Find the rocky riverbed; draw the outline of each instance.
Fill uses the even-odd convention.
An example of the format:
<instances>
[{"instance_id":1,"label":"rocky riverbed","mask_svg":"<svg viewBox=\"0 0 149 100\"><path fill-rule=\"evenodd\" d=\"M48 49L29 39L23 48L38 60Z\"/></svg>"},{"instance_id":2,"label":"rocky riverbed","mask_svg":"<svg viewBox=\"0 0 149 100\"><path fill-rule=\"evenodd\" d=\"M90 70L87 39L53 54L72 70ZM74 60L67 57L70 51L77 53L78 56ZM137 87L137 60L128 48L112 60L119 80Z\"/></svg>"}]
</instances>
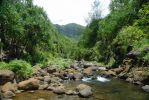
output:
<instances>
[{"instance_id":1,"label":"rocky riverbed","mask_svg":"<svg viewBox=\"0 0 149 100\"><path fill-rule=\"evenodd\" d=\"M109 69L105 67L101 67L93 64L91 63L80 64L80 62L75 62L74 64L62 70L58 69L56 69L56 67L52 65L48 65L44 68L39 68L41 67L37 65L33 66L33 76L30 78L24 79L16 77L15 73L9 70L0 70L0 72L1 98L6 99L11 98L21 93L26 93L25 90L28 93L33 93L38 90L40 94L40 91L48 91L51 93L59 95L70 95L77 96L81 98L88 98L94 95L94 90L93 92L92 86L85 83L82 83L73 85L73 88L68 88L65 84L65 83L69 83L82 80L83 77L89 78L91 80L99 80L103 77L97 77L97 75L110 78L111 77L119 78L138 85L142 86L143 90L147 91L148 93L149 87L146 83L148 81L148 77L143 74L143 72L139 71L147 68L140 69L142 68L135 68L133 69L128 66L122 66L118 68L113 69Z\"/></svg>"},{"instance_id":2,"label":"rocky riverbed","mask_svg":"<svg viewBox=\"0 0 149 100\"><path fill-rule=\"evenodd\" d=\"M21 93L25 91L29 91L34 92L34 90L46 90L51 91L56 94L62 94L73 95L77 95L80 97L87 98L91 96L92 96L92 88L89 86L85 84L79 84L77 85L72 89L71 90L66 88L64 84L66 80L67 81L76 81L80 80L85 76L89 77L94 75L94 72L99 70L99 67L91 63L80 65L81 64L77 62L72 65L62 70L58 69L56 69L56 67L52 65L48 65L44 68L41 68L37 65L33 66L33 76L30 78L24 79L16 77L15 73L9 70L0 70L0 75L1 93L1 98L10 98L15 96L17 92L18 93Z\"/></svg>"}]
</instances>

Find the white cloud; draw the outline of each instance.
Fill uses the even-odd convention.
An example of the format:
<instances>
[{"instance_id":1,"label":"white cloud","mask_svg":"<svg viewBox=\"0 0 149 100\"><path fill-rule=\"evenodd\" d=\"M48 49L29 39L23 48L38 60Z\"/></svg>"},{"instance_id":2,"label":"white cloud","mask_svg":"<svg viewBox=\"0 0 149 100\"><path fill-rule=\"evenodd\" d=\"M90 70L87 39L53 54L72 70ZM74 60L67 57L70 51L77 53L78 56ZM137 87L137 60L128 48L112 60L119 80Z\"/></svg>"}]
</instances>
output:
<instances>
[{"instance_id":1,"label":"white cloud","mask_svg":"<svg viewBox=\"0 0 149 100\"><path fill-rule=\"evenodd\" d=\"M91 9L91 4L92 4L94 0L34 0L34 4L44 8L45 11L47 12L48 16L53 23L59 24L76 23L83 25L86 25L85 20L84 18L88 17L88 13ZM104 1L104 3L101 3L103 8L101 9L104 9L104 14L106 15L108 12L107 5L109 0L101 0L99 0L103 2Z\"/></svg>"}]
</instances>

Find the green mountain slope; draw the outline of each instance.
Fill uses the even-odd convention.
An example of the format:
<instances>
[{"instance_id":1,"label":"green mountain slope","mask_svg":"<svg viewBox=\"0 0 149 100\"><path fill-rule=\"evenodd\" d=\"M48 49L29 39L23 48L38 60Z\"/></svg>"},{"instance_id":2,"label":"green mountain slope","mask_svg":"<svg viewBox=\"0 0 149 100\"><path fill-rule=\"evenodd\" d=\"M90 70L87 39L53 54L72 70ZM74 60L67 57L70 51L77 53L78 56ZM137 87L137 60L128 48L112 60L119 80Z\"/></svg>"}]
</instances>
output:
<instances>
[{"instance_id":1,"label":"green mountain slope","mask_svg":"<svg viewBox=\"0 0 149 100\"><path fill-rule=\"evenodd\" d=\"M79 38L81 34L84 29L84 27L80 25L73 23L69 23L71 24L61 25L55 24L55 27L58 32L63 34L68 37L78 39Z\"/></svg>"}]
</instances>

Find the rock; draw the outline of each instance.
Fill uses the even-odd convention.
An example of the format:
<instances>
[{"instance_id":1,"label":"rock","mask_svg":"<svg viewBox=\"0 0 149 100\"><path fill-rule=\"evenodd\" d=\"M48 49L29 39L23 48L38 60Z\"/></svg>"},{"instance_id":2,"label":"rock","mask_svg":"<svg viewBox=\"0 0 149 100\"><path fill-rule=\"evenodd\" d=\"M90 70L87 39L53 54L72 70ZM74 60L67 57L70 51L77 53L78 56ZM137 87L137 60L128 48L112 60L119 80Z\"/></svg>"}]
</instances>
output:
<instances>
[{"instance_id":1,"label":"rock","mask_svg":"<svg viewBox=\"0 0 149 100\"><path fill-rule=\"evenodd\" d=\"M134 82L134 84L142 86L143 84L143 83L139 81L135 81L137 82Z\"/></svg>"},{"instance_id":2,"label":"rock","mask_svg":"<svg viewBox=\"0 0 149 100\"><path fill-rule=\"evenodd\" d=\"M14 72L13 72L9 70L0 70L0 85L2 85L8 82L12 82L14 80L14 76L15 76Z\"/></svg>"},{"instance_id":3,"label":"rock","mask_svg":"<svg viewBox=\"0 0 149 100\"><path fill-rule=\"evenodd\" d=\"M83 72L84 75L89 76L93 75L93 72L91 67L84 69Z\"/></svg>"},{"instance_id":4,"label":"rock","mask_svg":"<svg viewBox=\"0 0 149 100\"><path fill-rule=\"evenodd\" d=\"M68 90L64 93L67 95L74 95L75 93L76 92L72 90Z\"/></svg>"},{"instance_id":5,"label":"rock","mask_svg":"<svg viewBox=\"0 0 149 100\"><path fill-rule=\"evenodd\" d=\"M75 80L79 80L83 78L83 74L79 72L75 72L74 75Z\"/></svg>"},{"instance_id":6,"label":"rock","mask_svg":"<svg viewBox=\"0 0 149 100\"><path fill-rule=\"evenodd\" d=\"M105 67L98 67L98 70L105 71L108 69Z\"/></svg>"},{"instance_id":7,"label":"rock","mask_svg":"<svg viewBox=\"0 0 149 100\"><path fill-rule=\"evenodd\" d=\"M91 96L92 94L92 93L91 89L87 88L84 89L80 91L79 92L79 96L87 98Z\"/></svg>"},{"instance_id":8,"label":"rock","mask_svg":"<svg viewBox=\"0 0 149 100\"><path fill-rule=\"evenodd\" d=\"M3 92L3 97L6 98L10 98L15 96L15 95L12 91L8 91L4 93Z\"/></svg>"},{"instance_id":9,"label":"rock","mask_svg":"<svg viewBox=\"0 0 149 100\"><path fill-rule=\"evenodd\" d=\"M46 68L47 72L50 74L51 74L56 72L56 68L54 66L50 66Z\"/></svg>"},{"instance_id":10,"label":"rock","mask_svg":"<svg viewBox=\"0 0 149 100\"><path fill-rule=\"evenodd\" d=\"M130 65L126 65L123 71L123 72L128 73L130 69L131 66ZM129 62L124 62L127 63Z\"/></svg>"},{"instance_id":11,"label":"rock","mask_svg":"<svg viewBox=\"0 0 149 100\"><path fill-rule=\"evenodd\" d=\"M2 86L1 90L3 93L9 91L15 92L17 89L17 84L13 84L10 82L8 82Z\"/></svg>"},{"instance_id":12,"label":"rock","mask_svg":"<svg viewBox=\"0 0 149 100\"><path fill-rule=\"evenodd\" d=\"M149 85L144 85L146 86L142 86L142 89L147 92L149 92Z\"/></svg>"},{"instance_id":13,"label":"rock","mask_svg":"<svg viewBox=\"0 0 149 100\"><path fill-rule=\"evenodd\" d=\"M44 84L39 86L39 90L43 90L48 88L48 84Z\"/></svg>"},{"instance_id":14,"label":"rock","mask_svg":"<svg viewBox=\"0 0 149 100\"><path fill-rule=\"evenodd\" d=\"M14 92L17 94L22 93L24 91L18 90Z\"/></svg>"},{"instance_id":15,"label":"rock","mask_svg":"<svg viewBox=\"0 0 149 100\"><path fill-rule=\"evenodd\" d=\"M132 83L133 83L133 78L129 78L129 76L126 80L127 82Z\"/></svg>"},{"instance_id":16,"label":"rock","mask_svg":"<svg viewBox=\"0 0 149 100\"><path fill-rule=\"evenodd\" d=\"M42 81L44 81L45 78L43 77L35 77L35 79Z\"/></svg>"},{"instance_id":17,"label":"rock","mask_svg":"<svg viewBox=\"0 0 149 100\"><path fill-rule=\"evenodd\" d=\"M40 99L36 99L39 100L46 100L42 98L38 98Z\"/></svg>"},{"instance_id":18,"label":"rock","mask_svg":"<svg viewBox=\"0 0 149 100\"><path fill-rule=\"evenodd\" d=\"M75 71L75 70L71 68L72 69L66 69L65 72L72 73L76 72Z\"/></svg>"},{"instance_id":19,"label":"rock","mask_svg":"<svg viewBox=\"0 0 149 100\"><path fill-rule=\"evenodd\" d=\"M52 91L55 89L53 86L50 86L46 89Z\"/></svg>"},{"instance_id":20,"label":"rock","mask_svg":"<svg viewBox=\"0 0 149 100\"><path fill-rule=\"evenodd\" d=\"M127 55L128 58L134 58L138 57L141 53L140 51L130 51Z\"/></svg>"},{"instance_id":21,"label":"rock","mask_svg":"<svg viewBox=\"0 0 149 100\"><path fill-rule=\"evenodd\" d=\"M41 67L38 65L36 65L32 67L33 75L38 73L39 70L41 70Z\"/></svg>"},{"instance_id":22,"label":"rock","mask_svg":"<svg viewBox=\"0 0 149 100\"><path fill-rule=\"evenodd\" d=\"M90 97L93 93L92 94L92 90L90 86L83 84L81 84L76 87L76 91L80 92L79 93L79 96L82 97L86 98Z\"/></svg>"},{"instance_id":23,"label":"rock","mask_svg":"<svg viewBox=\"0 0 149 100\"><path fill-rule=\"evenodd\" d=\"M112 69L112 72L113 70L116 74L120 74L124 69L123 67L119 67L119 68Z\"/></svg>"},{"instance_id":24,"label":"rock","mask_svg":"<svg viewBox=\"0 0 149 100\"><path fill-rule=\"evenodd\" d=\"M51 82L51 77L49 76L44 76L44 83L50 84Z\"/></svg>"},{"instance_id":25,"label":"rock","mask_svg":"<svg viewBox=\"0 0 149 100\"><path fill-rule=\"evenodd\" d=\"M73 73L66 73L65 80L75 80L75 78Z\"/></svg>"},{"instance_id":26,"label":"rock","mask_svg":"<svg viewBox=\"0 0 149 100\"><path fill-rule=\"evenodd\" d=\"M139 83L147 84L149 82L149 78L147 73L146 75L145 68L145 67L141 69L137 68L132 68L130 72L128 74L129 78L131 78L131 80L126 79L129 80L127 81L137 84L137 83L141 84Z\"/></svg>"},{"instance_id":27,"label":"rock","mask_svg":"<svg viewBox=\"0 0 149 100\"><path fill-rule=\"evenodd\" d=\"M148 46L144 48L144 52L147 52L145 53L149 52L149 46Z\"/></svg>"},{"instance_id":28,"label":"rock","mask_svg":"<svg viewBox=\"0 0 149 100\"><path fill-rule=\"evenodd\" d=\"M58 76L56 77L60 76L60 73L59 72L54 72L53 75Z\"/></svg>"},{"instance_id":29,"label":"rock","mask_svg":"<svg viewBox=\"0 0 149 100\"><path fill-rule=\"evenodd\" d=\"M48 76L50 74L48 73L44 70L40 69L42 70L39 70L40 75L39 73L39 75L43 77L44 76Z\"/></svg>"},{"instance_id":30,"label":"rock","mask_svg":"<svg viewBox=\"0 0 149 100\"><path fill-rule=\"evenodd\" d=\"M58 84L63 82L63 80L58 77L52 77L51 79L51 83L58 83Z\"/></svg>"},{"instance_id":31,"label":"rock","mask_svg":"<svg viewBox=\"0 0 149 100\"><path fill-rule=\"evenodd\" d=\"M64 94L65 93L65 89L64 86L60 86L53 89L53 91L54 93L59 94Z\"/></svg>"},{"instance_id":32,"label":"rock","mask_svg":"<svg viewBox=\"0 0 149 100\"><path fill-rule=\"evenodd\" d=\"M84 66L84 68L86 68L94 66L94 64L92 63L85 63Z\"/></svg>"},{"instance_id":33,"label":"rock","mask_svg":"<svg viewBox=\"0 0 149 100\"><path fill-rule=\"evenodd\" d=\"M31 78L31 79L23 81L18 84L18 88L22 90L37 90L39 87L39 80Z\"/></svg>"},{"instance_id":34,"label":"rock","mask_svg":"<svg viewBox=\"0 0 149 100\"><path fill-rule=\"evenodd\" d=\"M106 71L104 71L101 73L107 77L116 76L116 73L114 71L110 70Z\"/></svg>"},{"instance_id":35,"label":"rock","mask_svg":"<svg viewBox=\"0 0 149 100\"><path fill-rule=\"evenodd\" d=\"M121 73L117 76L122 79L127 79L128 77L127 73Z\"/></svg>"}]
</instances>

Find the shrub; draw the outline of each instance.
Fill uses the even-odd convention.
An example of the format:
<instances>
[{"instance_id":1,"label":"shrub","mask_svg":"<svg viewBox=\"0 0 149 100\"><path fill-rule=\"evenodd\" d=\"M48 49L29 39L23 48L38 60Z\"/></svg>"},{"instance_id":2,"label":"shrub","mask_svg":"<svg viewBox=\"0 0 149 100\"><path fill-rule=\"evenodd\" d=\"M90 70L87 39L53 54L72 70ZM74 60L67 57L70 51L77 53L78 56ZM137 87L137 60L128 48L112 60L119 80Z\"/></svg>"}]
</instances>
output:
<instances>
[{"instance_id":1,"label":"shrub","mask_svg":"<svg viewBox=\"0 0 149 100\"><path fill-rule=\"evenodd\" d=\"M30 64L25 61L21 60L11 60L13 61L8 62L10 63L0 62L0 69L7 69L12 71L16 73L19 77L23 77L26 78L32 75L32 68Z\"/></svg>"},{"instance_id":2,"label":"shrub","mask_svg":"<svg viewBox=\"0 0 149 100\"><path fill-rule=\"evenodd\" d=\"M120 32L114 40L114 44L115 42L118 46L119 44L125 53L126 52L128 47L130 46L134 46L135 44L136 43L141 40L145 37L145 34L141 31L143 30L137 29L139 28L132 26L128 26L130 27L127 27L123 29L122 28L122 32L121 30Z\"/></svg>"},{"instance_id":3,"label":"shrub","mask_svg":"<svg viewBox=\"0 0 149 100\"><path fill-rule=\"evenodd\" d=\"M149 53L147 53L143 58L144 60L149 61Z\"/></svg>"},{"instance_id":4,"label":"shrub","mask_svg":"<svg viewBox=\"0 0 149 100\"><path fill-rule=\"evenodd\" d=\"M9 69L16 73L18 76L25 77L25 78L31 76L32 74L32 68L30 64L25 61L21 60L13 60L9 62Z\"/></svg>"},{"instance_id":5,"label":"shrub","mask_svg":"<svg viewBox=\"0 0 149 100\"><path fill-rule=\"evenodd\" d=\"M57 58L52 58L54 59L50 59L48 63L49 64L55 65L58 69L64 69L66 67L70 66L72 64L72 60L71 59Z\"/></svg>"},{"instance_id":6,"label":"shrub","mask_svg":"<svg viewBox=\"0 0 149 100\"><path fill-rule=\"evenodd\" d=\"M138 27L132 26L128 26L130 27L126 27L122 29L114 40L113 43L114 47L112 48L115 48L114 51L116 53L120 52L118 53L124 55L134 48L134 46L139 42L137 41L142 41L140 40L144 39L145 35L142 31L142 29L141 31Z\"/></svg>"},{"instance_id":7,"label":"shrub","mask_svg":"<svg viewBox=\"0 0 149 100\"><path fill-rule=\"evenodd\" d=\"M0 62L0 70L5 69L9 68L8 67L8 64L4 62Z\"/></svg>"}]
</instances>

